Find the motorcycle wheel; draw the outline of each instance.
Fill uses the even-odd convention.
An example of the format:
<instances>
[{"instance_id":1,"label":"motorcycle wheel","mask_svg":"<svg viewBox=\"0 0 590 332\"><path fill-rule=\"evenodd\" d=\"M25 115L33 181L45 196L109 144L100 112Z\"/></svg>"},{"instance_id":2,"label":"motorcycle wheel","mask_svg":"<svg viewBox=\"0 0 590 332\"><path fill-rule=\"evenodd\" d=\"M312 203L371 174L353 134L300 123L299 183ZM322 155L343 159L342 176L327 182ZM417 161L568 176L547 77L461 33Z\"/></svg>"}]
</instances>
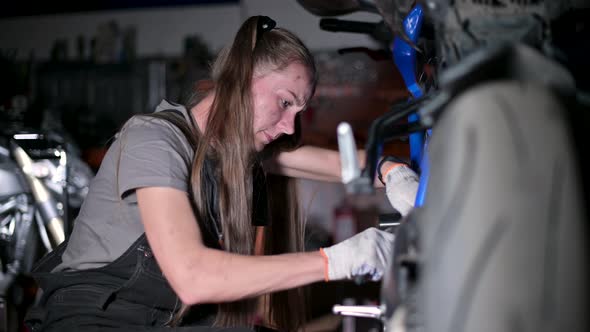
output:
<instances>
[{"instance_id":1,"label":"motorcycle wheel","mask_svg":"<svg viewBox=\"0 0 590 332\"><path fill-rule=\"evenodd\" d=\"M588 307L587 224L581 180L564 104L546 88L529 82L501 81L475 87L459 96L447 107L433 131L430 147L431 172L424 211L418 216L421 236L422 264L418 301L423 320L421 331L453 332L472 331L589 331L586 311Z\"/></svg>"}]
</instances>

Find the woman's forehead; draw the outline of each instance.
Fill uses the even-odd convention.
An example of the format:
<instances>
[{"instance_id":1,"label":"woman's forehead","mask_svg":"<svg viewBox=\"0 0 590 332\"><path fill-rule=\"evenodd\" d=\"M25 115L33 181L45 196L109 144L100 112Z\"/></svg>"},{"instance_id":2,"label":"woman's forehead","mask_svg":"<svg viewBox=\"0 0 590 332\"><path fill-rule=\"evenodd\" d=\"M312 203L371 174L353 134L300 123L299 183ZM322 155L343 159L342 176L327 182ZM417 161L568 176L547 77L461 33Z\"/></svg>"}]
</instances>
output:
<instances>
[{"instance_id":1,"label":"woman's forehead","mask_svg":"<svg viewBox=\"0 0 590 332\"><path fill-rule=\"evenodd\" d=\"M308 69L305 66L298 63L293 63L283 69L275 70L268 70L265 72L261 72L257 75L254 76L253 84L260 85L275 90L286 89L295 93L300 101L304 103L309 99L311 92L311 76Z\"/></svg>"},{"instance_id":2,"label":"woman's forehead","mask_svg":"<svg viewBox=\"0 0 590 332\"><path fill-rule=\"evenodd\" d=\"M307 66L299 62L292 62L287 65L282 67L271 64L258 65L254 72L254 79L259 78L273 73L280 74L302 75L307 79L311 78L311 69Z\"/></svg>"}]
</instances>

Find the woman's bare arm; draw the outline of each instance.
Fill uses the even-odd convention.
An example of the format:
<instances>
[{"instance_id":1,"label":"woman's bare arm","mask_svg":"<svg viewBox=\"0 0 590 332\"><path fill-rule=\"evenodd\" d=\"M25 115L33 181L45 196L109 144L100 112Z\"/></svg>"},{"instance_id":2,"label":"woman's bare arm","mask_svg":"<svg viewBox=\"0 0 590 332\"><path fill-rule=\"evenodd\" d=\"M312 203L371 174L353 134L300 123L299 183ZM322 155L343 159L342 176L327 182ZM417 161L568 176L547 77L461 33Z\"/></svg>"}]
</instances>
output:
<instances>
[{"instance_id":1,"label":"woman's bare arm","mask_svg":"<svg viewBox=\"0 0 590 332\"><path fill-rule=\"evenodd\" d=\"M189 304L226 302L291 288L322 280L324 276L324 260L319 252L265 256L248 256L233 254L205 247L187 195L183 192L176 189L159 187L148 187L137 190L139 210L148 240L159 266L174 290L183 302Z\"/></svg>"},{"instance_id":2,"label":"woman's bare arm","mask_svg":"<svg viewBox=\"0 0 590 332\"><path fill-rule=\"evenodd\" d=\"M287 176L301 178L331 182L341 182L341 168L339 151L312 146L303 146L293 151L280 153L275 158L270 160L265 164L265 168L270 172ZM357 155L360 167L364 167L366 154L364 150L358 150ZM391 162L387 162L382 165L382 169L386 169L390 166ZM375 180L375 187L384 187L380 181Z\"/></svg>"}]
</instances>

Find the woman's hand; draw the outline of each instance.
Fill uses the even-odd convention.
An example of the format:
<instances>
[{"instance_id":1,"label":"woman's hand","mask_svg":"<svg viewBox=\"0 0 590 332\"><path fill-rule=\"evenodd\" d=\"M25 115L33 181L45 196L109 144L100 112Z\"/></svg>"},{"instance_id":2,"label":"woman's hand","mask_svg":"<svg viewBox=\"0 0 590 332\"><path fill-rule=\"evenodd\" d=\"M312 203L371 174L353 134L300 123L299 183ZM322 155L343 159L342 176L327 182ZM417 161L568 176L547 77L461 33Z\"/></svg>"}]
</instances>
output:
<instances>
[{"instance_id":1,"label":"woman's hand","mask_svg":"<svg viewBox=\"0 0 590 332\"><path fill-rule=\"evenodd\" d=\"M384 165L383 170L383 176L386 188L386 195L391 205L403 216L405 216L413 209L415 202L419 184L419 179L416 173L411 168L404 164L394 164L388 168Z\"/></svg>"},{"instance_id":2,"label":"woman's hand","mask_svg":"<svg viewBox=\"0 0 590 332\"><path fill-rule=\"evenodd\" d=\"M373 228L369 228L364 231L350 238L330 247L321 249L323 255L325 260L325 281L332 280L349 279L368 276L370 280L375 281L379 280L383 275L388 262L392 258L393 250L394 235L390 233Z\"/></svg>"}]
</instances>

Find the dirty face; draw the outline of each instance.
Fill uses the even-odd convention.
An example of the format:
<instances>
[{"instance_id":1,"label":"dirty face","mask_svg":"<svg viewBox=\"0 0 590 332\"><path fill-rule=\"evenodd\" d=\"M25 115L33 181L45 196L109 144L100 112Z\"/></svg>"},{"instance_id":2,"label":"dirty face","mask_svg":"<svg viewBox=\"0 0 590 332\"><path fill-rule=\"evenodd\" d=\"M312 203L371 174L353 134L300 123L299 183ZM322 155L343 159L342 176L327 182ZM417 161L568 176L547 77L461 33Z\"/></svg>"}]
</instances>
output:
<instances>
[{"instance_id":1,"label":"dirty face","mask_svg":"<svg viewBox=\"0 0 590 332\"><path fill-rule=\"evenodd\" d=\"M308 102L311 97L311 78L309 74L309 70L303 65L298 63L292 63L281 70L271 70L257 74L254 78L252 84L252 94L254 110L254 118L253 123L255 147L257 151L261 151L266 145L275 140L283 134L290 135L294 133L294 128L295 116L306 108Z\"/></svg>"}]
</instances>

